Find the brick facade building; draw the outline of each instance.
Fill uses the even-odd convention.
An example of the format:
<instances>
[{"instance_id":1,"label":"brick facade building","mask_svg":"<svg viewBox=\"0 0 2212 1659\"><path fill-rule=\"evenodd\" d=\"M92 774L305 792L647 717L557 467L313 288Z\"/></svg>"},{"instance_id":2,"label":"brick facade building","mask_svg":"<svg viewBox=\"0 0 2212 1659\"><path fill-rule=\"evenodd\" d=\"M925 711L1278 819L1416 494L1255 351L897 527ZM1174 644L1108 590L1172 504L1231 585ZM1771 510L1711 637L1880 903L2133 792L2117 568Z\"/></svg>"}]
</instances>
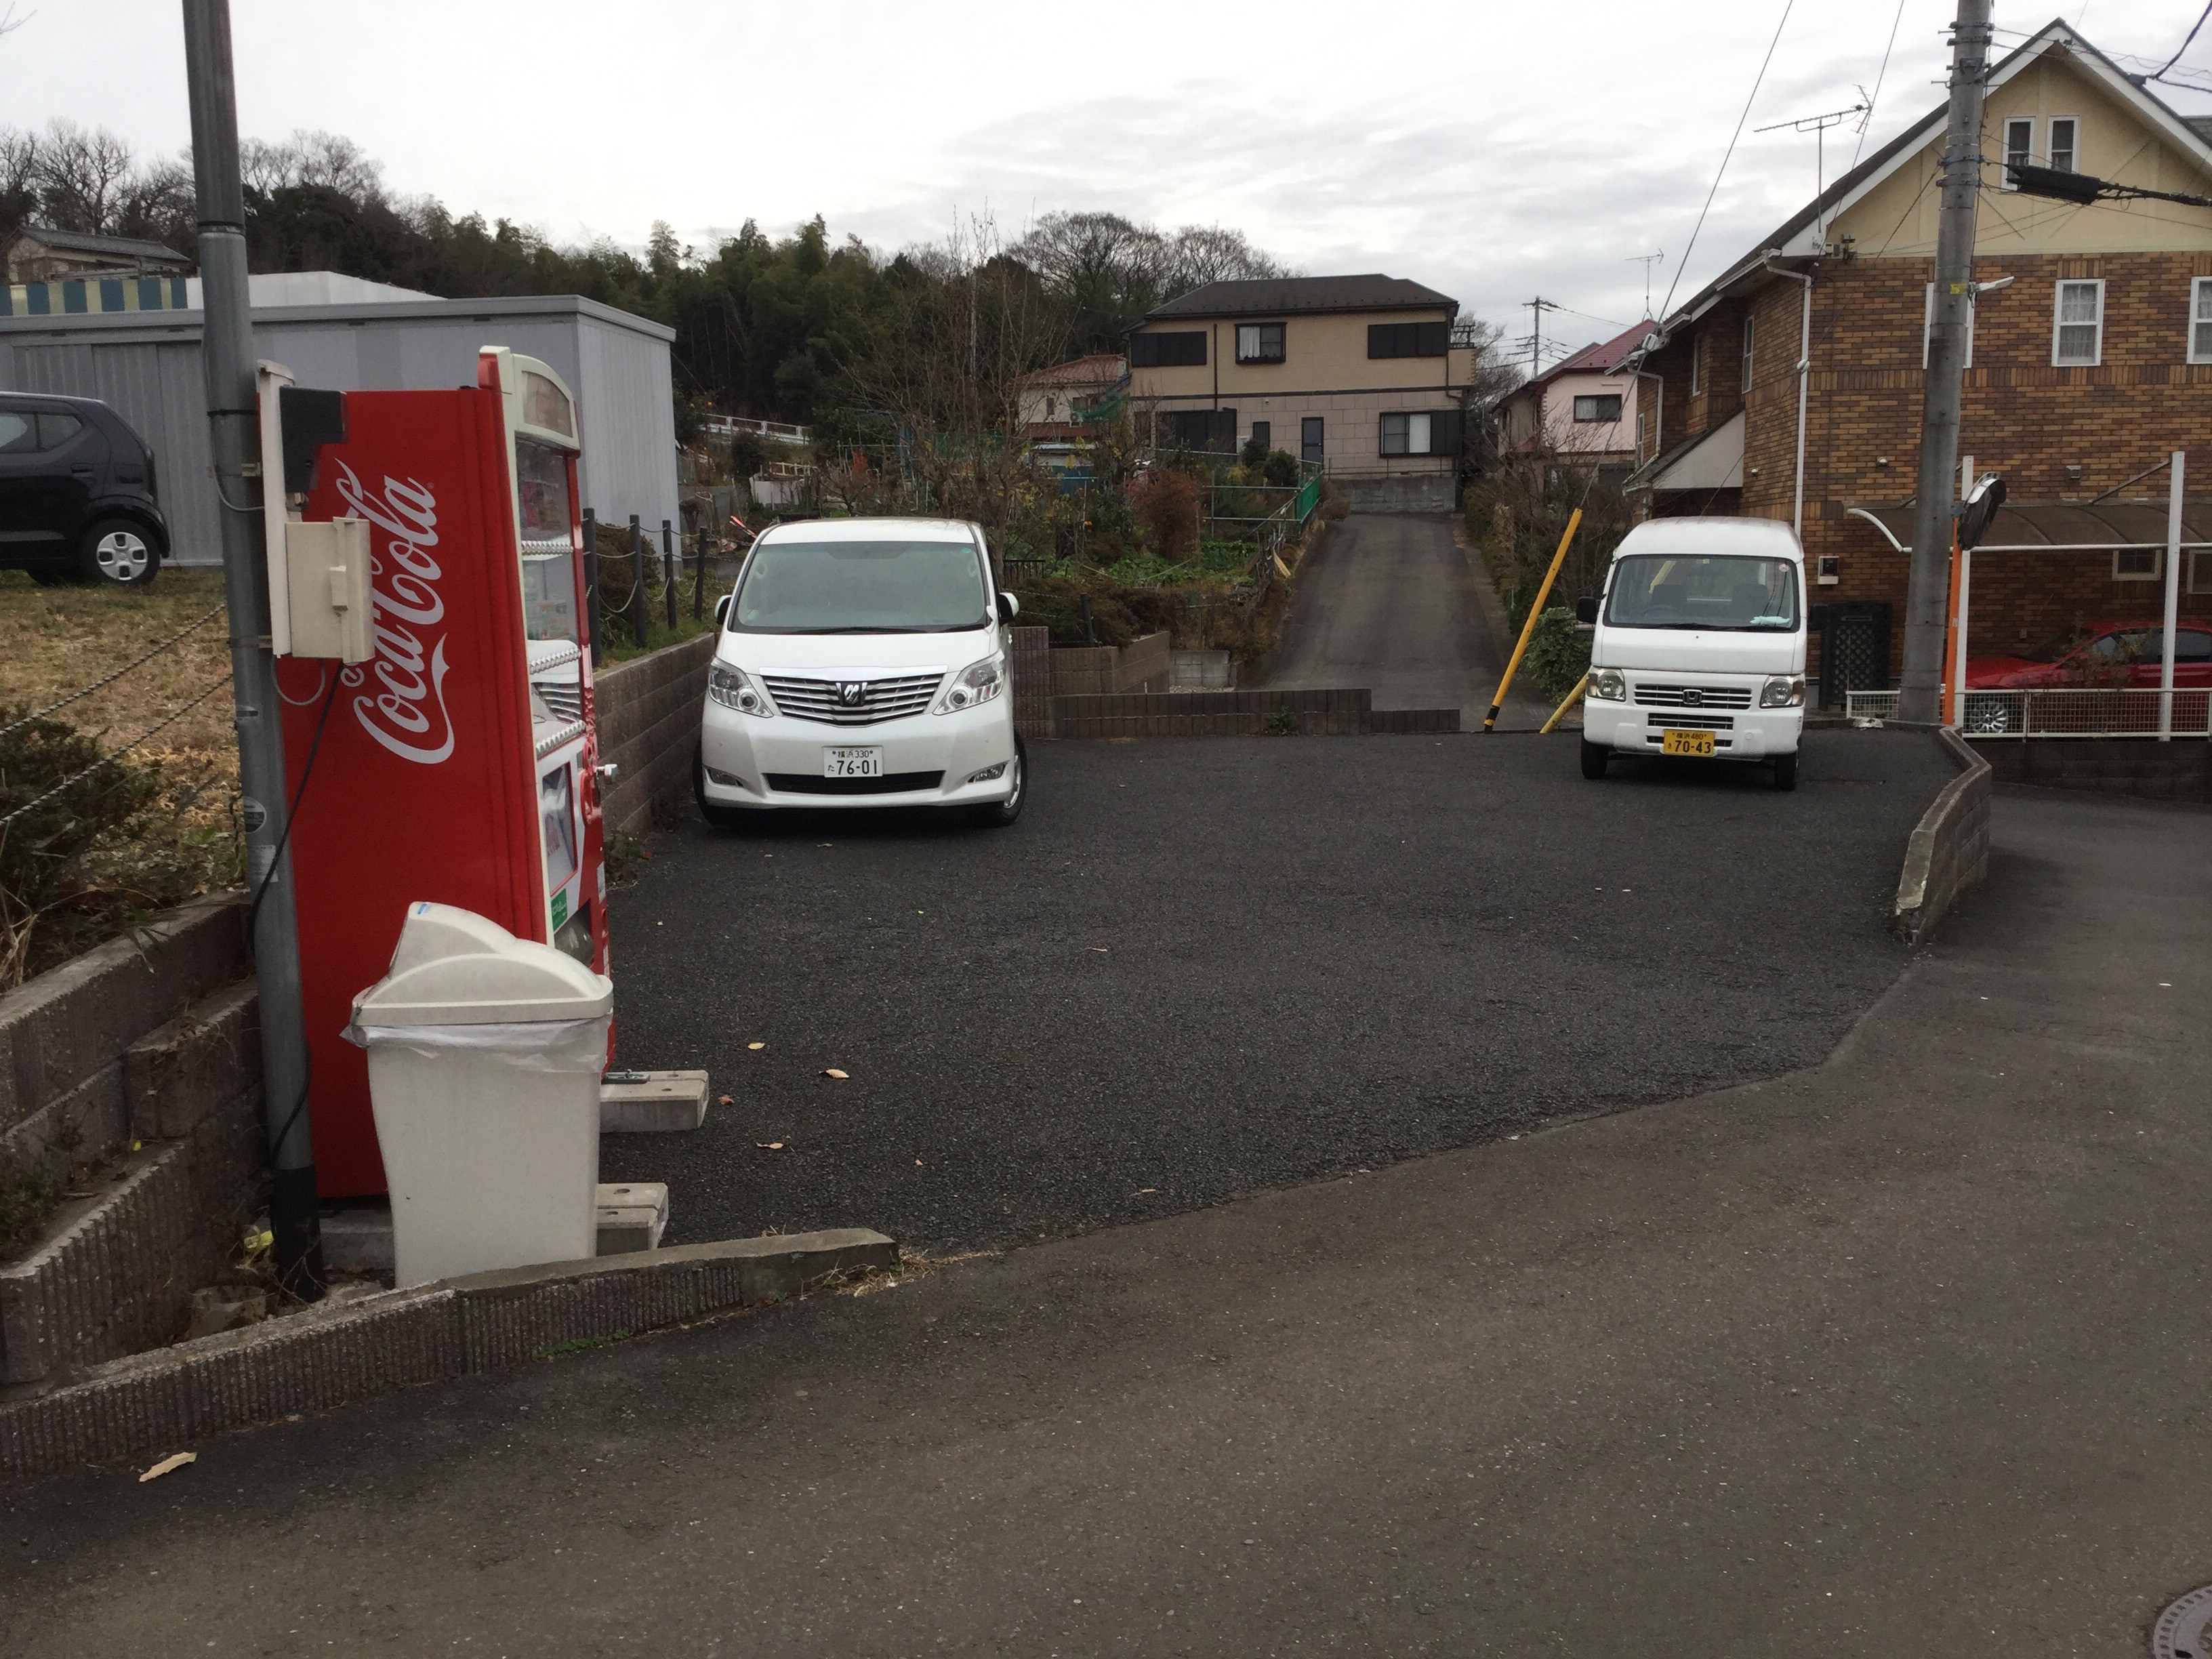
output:
<instances>
[{"instance_id":1,"label":"brick facade building","mask_svg":"<svg viewBox=\"0 0 2212 1659\"><path fill-rule=\"evenodd\" d=\"M2185 544L2212 538L2212 210L2155 202L2062 204L2004 188L2005 154L2155 190L2212 193L2212 149L2204 135L2111 64L2070 27L2053 23L1991 70L1974 273L1977 283L2011 282L1978 298L1959 448L1982 471L2003 475L2011 502L1974 562L1971 647L1975 656L2013 651L2084 620L2158 616L2163 603L2164 552L2140 544L2146 532L2162 542L2168 453L2191 452ZM1923 400L1923 358L1945 111L1938 108L1830 189L1662 324L1656 343L1620 365L1642 377L1659 419L1629 487L1648 513L1793 517L1799 509L1799 357L1805 361L1801 529L1816 602L1851 601L1892 607L1890 682L1900 665L1911 520ZM2184 552L2182 614L2212 615L2212 550ZM2081 551L1995 551L2062 541L2078 550Z\"/></svg>"}]
</instances>

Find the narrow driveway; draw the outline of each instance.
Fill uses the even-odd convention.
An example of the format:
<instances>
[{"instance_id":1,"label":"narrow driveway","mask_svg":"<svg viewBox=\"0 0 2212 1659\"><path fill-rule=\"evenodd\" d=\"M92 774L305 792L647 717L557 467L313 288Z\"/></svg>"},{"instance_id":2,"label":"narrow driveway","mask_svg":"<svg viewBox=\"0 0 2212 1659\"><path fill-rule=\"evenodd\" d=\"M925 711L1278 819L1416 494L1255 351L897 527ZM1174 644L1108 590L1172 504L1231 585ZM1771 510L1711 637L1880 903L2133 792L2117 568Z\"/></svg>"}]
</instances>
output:
<instances>
[{"instance_id":1,"label":"narrow driveway","mask_svg":"<svg viewBox=\"0 0 2212 1659\"><path fill-rule=\"evenodd\" d=\"M1952 769L1929 738L1896 732L1816 732L1797 793L1774 794L1761 771L1692 762L1626 763L1601 784L1582 779L1571 737L1311 738L1036 745L1030 805L1012 830L987 833L925 820L821 815L734 836L687 823L612 906L620 1058L630 1066L704 1066L730 1100L695 1134L610 1138L604 1176L671 1183L674 1242L866 1224L930 1252L1001 1245L1163 1215L1255 1191L1500 1136L1551 1119L1665 1098L1814 1062L1904 964L1884 926L1906 836Z\"/></svg>"},{"instance_id":2,"label":"narrow driveway","mask_svg":"<svg viewBox=\"0 0 2212 1659\"><path fill-rule=\"evenodd\" d=\"M1760 1084L1012 1254L862 1298L826 1298L201 1445L198 1465L149 1486L105 1471L0 1497L0 1626L20 1654L947 1655L1644 1654L1673 1656L2139 1655L2158 1607L2212 1576L2205 1304L2212 978L2203 811L2021 797L1999 802L1992 879L1826 1064ZM1724 1026L1740 988L1729 979L1675 1033L1686 1046Z\"/></svg>"},{"instance_id":3,"label":"narrow driveway","mask_svg":"<svg viewBox=\"0 0 2212 1659\"><path fill-rule=\"evenodd\" d=\"M1460 708L1465 729L1478 727L1496 690L1510 648L1502 611L1483 584L1475 556L1458 546L1448 516L1354 515L1333 526L1300 572L1283 636L1265 684L1284 689L1370 688L1376 708ZM1522 696L1511 703L1510 725L1538 725L1547 708L1528 720L1537 703Z\"/></svg>"}]
</instances>

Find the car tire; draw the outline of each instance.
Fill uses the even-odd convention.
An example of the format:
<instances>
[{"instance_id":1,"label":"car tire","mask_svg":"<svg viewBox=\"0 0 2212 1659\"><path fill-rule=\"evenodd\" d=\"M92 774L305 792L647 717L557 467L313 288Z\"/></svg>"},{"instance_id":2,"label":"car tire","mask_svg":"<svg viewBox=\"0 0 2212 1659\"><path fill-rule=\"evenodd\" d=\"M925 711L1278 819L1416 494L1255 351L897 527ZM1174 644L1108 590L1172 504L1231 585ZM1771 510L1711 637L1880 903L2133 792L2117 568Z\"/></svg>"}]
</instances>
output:
<instances>
[{"instance_id":1,"label":"car tire","mask_svg":"<svg viewBox=\"0 0 2212 1659\"><path fill-rule=\"evenodd\" d=\"M1993 696L1977 697L1970 692L1965 699L1962 724L1965 732L1989 735L2009 735L2018 731L2018 721L2013 703L2009 698Z\"/></svg>"},{"instance_id":2,"label":"car tire","mask_svg":"<svg viewBox=\"0 0 2212 1659\"><path fill-rule=\"evenodd\" d=\"M711 827L719 830L735 830L750 827L752 815L743 809L732 808L711 802L706 798L702 745L695 746L694 775L695 799L703 820Z\"/></svg>"},{"instance_id":3,"label":"car tire","mask_svg":"<svg viewBox=\"0 0 2212 1659\"><path fill-rule=\"evenodd\" d=\"M1796 786L1797 754L1793 753L1774 757L1772 763L1772 787L1778 792L1793 792Z\"/></svg>"},{"instance_id":4,"label":"car tire","mask_svg":"<svg viewBox=\"0 0 2212 1659\"><path fill-rule=\"evenodd\" d=\"M1587 780L1601 780L1605 777L1612 750L1607 746L1584 739L1580 744L1582 775Z\"/></svg>"},{"instance_id":5,"label":"car tire","mask_svg":"<svg viewBox=\"0 0 2212 1659\"><path fill-rule=\"evenodd\" d=\"M97 520L86 530L80 544L79 574L87 584L140 588L152 582L161 563L161 554L155 541L144 526L129 519L112 517Z\"/></svg>"},{"instance_id":6,"label":"car tire","mask_svg":"<svg viewBox=\"0 0 2212 1659\"><path fill-rule=\"evenodd\" d=\"M969 808L972 822L982 827L1002 828L1010 826L1018 819L1027 798L1027 775L1025 746L1018 733L1015 741L1015 754L1012 764L1013 788L1006 800Z\"/></svg>"}]
</instances>

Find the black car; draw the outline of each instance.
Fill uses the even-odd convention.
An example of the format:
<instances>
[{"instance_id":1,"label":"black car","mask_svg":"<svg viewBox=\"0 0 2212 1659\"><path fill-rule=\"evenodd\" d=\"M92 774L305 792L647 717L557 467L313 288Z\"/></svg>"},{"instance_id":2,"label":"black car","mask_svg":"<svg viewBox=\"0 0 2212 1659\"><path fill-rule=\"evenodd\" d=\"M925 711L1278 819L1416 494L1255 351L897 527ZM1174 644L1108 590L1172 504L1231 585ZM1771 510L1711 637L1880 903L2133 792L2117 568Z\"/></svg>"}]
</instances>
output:
<instances>
[{"instance_id":1,"label":"black car","mask_svg":"<svg viewBox=\"0 0 2212 1659\"><path fill-rule=\"evenodd\" d=\"M170 544L167 524L157 501L154 455L131 428L105 403L88 398L0 392L0 568L24 568L42 584L82 581L132 586L150 583Z\"/></svg>"}]
</instances>

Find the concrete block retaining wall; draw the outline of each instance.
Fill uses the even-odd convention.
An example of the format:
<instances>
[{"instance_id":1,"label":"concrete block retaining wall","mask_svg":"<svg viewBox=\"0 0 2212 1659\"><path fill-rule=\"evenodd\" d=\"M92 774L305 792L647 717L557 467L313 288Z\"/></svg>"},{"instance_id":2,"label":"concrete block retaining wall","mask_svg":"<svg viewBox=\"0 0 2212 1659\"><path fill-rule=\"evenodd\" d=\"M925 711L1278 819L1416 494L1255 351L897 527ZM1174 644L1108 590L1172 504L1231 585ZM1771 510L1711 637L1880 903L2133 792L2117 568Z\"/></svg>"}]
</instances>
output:
<instances>
[{"instance_id":1,"label":"concrete block retaining wall","mask_svg":"<svg viewBox=\"0 0 2212 1659\"><path fill-rule=\"evenodd\" d=\"M719 635L712 633L595 672L594 696L600 764L617 764L617 777L600 796L607 833L642 834L651 828L655 803L680 801L690 795L708 669Z\"/></svg>"},{"instance_id":2,"label":"concrete block retaining wall","mask_svg":"<svg viewBox=\"0 0 2212 1659\"><path fill-rule=\"evenodd\" d=\"M1893 909L1893 931L1908 945L1923 943L1960 895L1984 878L1987 868L1992 771L1988 761L1948 727L1933 734L1961 770L1937 795L1909 838Z\"/></svg>"},{"instance_id":3,"label":"concrete block retaining wall","mask_svg":"<svg viewBox=\"0 0 2212 1659\"><path fill-rule=\"evenodd\" d=\"M1449 473L1369 477L1330 477L1329 483L1356 513L1389 514L1449 514L1455 510L1455 479Z\"/></svg>"},{"instance_id":4,"label":"concrete block retaining wall","mask_svg":"<svg viewBox=\"0 0 2212 1659\"><path fill-rule=\"evenodd\" d=\"M1139 638L1123 647L1057 647L1051 652L1052 695L1056 697L1131 692L1166 692L1173 678L1170 634L1164 630Z\"/></svg>"},{"instance_id":5,"label":"concrete block retaining wall","mask_svg":"<svg viewBox=\"0 0 2212 1659\"><path fill-rule=\"evenodd\" d=\"M2212 745L2201 737L2160 743L2154 738L1976 739L1972 747L1991 765L1995 781L2092 791L2146 799L2212 803Z\"/></svg>"},{"instance_id":6,"label":"concrete block retaining wall","mask_svg":"<svg viewBox=\"0 0 2212 1659\"><path fill-rule=\"evenodd\" d=\"M1052 655L1049 629L1042 626L1017 626L1012 629L1012 659L1010 670L1017 732L1026 740L1038 740L1051 738Z\"/></svg>"},{"instance_id":7,"label":"concrete block retaining wall","mask_svg":"<svg viewBox=\"0 0 2212 1659\"><path fill-rule=\"evenodd\" d=\"M1054 705L1054 728L1061 738L1260 735L1289 732L1303 735L1358 735L1395 732L1457 732L1460 712L1455 708L1380 711L1371 709L1371 692L1365 689L1303 690L1261 690L1056 697Z\"/></svg>"}]
</instances>

